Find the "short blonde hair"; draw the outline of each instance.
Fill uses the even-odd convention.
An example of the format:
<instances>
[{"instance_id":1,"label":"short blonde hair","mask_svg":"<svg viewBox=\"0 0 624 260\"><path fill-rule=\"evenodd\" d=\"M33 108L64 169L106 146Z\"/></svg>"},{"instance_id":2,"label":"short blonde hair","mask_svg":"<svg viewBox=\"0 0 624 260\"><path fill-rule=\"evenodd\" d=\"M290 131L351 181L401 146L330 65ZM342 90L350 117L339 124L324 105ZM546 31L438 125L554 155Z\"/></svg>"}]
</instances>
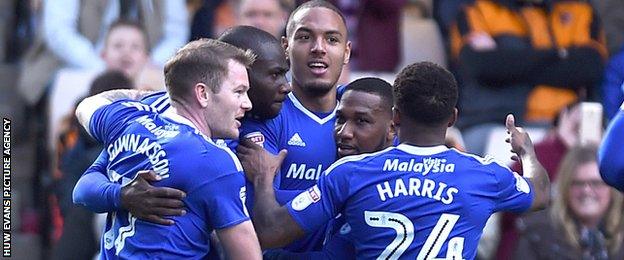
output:
<instances>
[{"instance_id":1,"label":"short blonde hair","mask_svg":"<svg viewBox=\"0 0 624 260\"><path fill-rule=\"evenodd\" d=\"M166 87L171 97L179 97L184 98L192 89L197 83L204 83L215 93L220 92L220 87L225 78L228 74L228 64L229 60L233 60L248 68L254 61L256 57L251 50L243 50L229 44L213 39L200 39L191 42L182 47L165 65L164 70Z\"/></svg>"}]
</instances>

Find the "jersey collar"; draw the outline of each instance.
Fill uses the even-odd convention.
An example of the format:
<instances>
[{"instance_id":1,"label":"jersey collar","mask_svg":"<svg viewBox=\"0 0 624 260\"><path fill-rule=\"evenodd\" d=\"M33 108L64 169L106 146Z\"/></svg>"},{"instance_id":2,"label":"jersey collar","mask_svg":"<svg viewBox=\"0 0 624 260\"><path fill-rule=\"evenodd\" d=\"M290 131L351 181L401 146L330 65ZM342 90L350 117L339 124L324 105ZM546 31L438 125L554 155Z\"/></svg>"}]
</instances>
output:
<instances>
[{"instance_id":1,"label":"jersey collar","mask_svg":"<svg viewBox=\"0 0 624 260\"><path fill-rule=\"evenodd\" d=\"M339 102L338 100L333 110L330 114L323 118L319 118L317 115L305 108L295 96L292 92L287 95L287 96L292 102L295 107L306 115L313 120L321 125L326 123L334 118L335 118L336 109L337 109Z\"/></svg>"},{"instance_id":2,"label":"jersey collar","mask_svg":"<svg viewBox=\"0 0 624 260\"><path fill-rule=\"evenodd\" d=\"M174 108L170 107L163 112L162 112L161 116L165 117L178 123L186 125L192 128L195 132L195 133L200 135L206 140L212 143L212 140L202 133L195 125L195 124L186 118L176 113Z\"/></svg>"},{"instance_id":3,"label":"jersey collar","mask_svg":"<svg viewBox=\"0 0 624 260\"><path fill-rule=\"evenodd\" d=\"M418 155L431 155L440 153L449 150L449 148L444 145L441 145L429 147L423 147L415 146L403 143L398 145L397 148L398 149L411 154Z\"/></svg>"}]
</instances>

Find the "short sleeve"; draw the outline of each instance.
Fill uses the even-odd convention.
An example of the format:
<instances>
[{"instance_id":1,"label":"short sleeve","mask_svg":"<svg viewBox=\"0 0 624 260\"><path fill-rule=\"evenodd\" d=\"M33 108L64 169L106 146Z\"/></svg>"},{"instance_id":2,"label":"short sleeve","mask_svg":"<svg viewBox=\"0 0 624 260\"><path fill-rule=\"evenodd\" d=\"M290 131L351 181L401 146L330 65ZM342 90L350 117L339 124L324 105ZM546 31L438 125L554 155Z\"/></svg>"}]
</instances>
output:
<instances>
[{"instance_id":1,"label":"short sleeve","mask_svg":"<svg viewBox=\"0 0 624 260\"><path fill-rule=\"evenodd\" d=\"M493 163L490 168L494 173L497 183L498 193L497 191L495 211L510 211L516 213L526 212L531 206L533 198L533 190L529 181L517 173L510 170L509 168Z\"/></svg>"},{"instance_id":2,"label":"short sleeve","mask_svg":"<svg viewBox=\"0 0 624 260\"><path fill-rule=\"evenodd\" d=\"M291 201L287 203L287 208L290 214L300 226L308 233L312 232L325 225L330 220L334 218L338 213L342 211L345 202L349 196L349 182L344 167L340 167L331 169L320 177L316 185L302 192Z\"/></svg>"},{"instance_id":3,"label":"short sleeve","mask_svg":"<svg viewBox=\"0 0 624 260\"><path fill-rule=\"evenodd\" d=\"M240 140L248 139L259 145L263 146L263 148L273 154L277 154L279 151L279 145L278 136L279 130L275 121L278 118L275 118L270 120L262 121L251 119L246 120L243 124L241 128Z\"/></svg>"}]
</instances>

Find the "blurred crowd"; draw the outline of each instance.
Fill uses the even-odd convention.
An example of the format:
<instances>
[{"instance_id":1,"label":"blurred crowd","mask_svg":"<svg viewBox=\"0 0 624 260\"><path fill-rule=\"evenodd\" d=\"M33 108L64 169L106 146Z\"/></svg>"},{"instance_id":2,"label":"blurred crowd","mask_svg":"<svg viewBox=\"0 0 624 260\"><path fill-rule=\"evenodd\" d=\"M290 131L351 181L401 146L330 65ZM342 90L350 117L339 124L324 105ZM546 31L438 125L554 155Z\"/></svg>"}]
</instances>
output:
<instances>
[{"instance_id":1,"label":"blurred crowd","mask_svg":"<svg viewBox=\"0 0 624 260\"><path fill-rule=\"evenodd\" d=\"M622 195L601 181L596 160L596 148L602 129L616 113L624 99L624 1L617 0L331 0L345 15L352 48L351 61L341 74L340 85L365 76L376 76L392 82L397 72L407 64L427 60L445 66L454 73L460 85L459 121L449 138L449 145L478 155L491 154L518 170L521 165L511 165L507 145L498 137L505 132L503 120L510 112L532 133L538 156L554 184L554 201L548 211L520 216L508 214L495 215L488 224L479 248L479 259L624 259L623 238ZM30 183L21 202L18 231L40 235L44 258L83 259L95 254L97 248L96 231L94 214L71 204L71 192L78 178L102 150L77 124L72 110L83 97L116 88L164 90L163 64L186 42L200 38L217 38L221 32L234 25L251 25L264 30L279 38L285 34L285 25L291 11L304 0L279 0L6 0L0 2L0 54L4 100L14 105L9 109L2 108L19 124L14 127L22 142L32 142L36 148L32 159L33 171L28 173ZM593 128L599 131L580 131Z\"/></svg>"}]
</instances>

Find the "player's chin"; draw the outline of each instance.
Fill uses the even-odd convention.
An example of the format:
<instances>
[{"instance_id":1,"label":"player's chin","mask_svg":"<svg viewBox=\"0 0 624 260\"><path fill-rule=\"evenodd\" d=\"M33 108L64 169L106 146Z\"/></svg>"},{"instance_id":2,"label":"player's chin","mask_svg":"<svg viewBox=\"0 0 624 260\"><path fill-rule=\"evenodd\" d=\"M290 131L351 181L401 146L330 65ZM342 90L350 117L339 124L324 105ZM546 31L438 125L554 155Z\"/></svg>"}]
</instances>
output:
<instances>
[{"instance_id":1,"label":"player's chin","mask_svg":"<svg viewBox=\"0 0 624 260\"><path fill-rule=\"evenodd\" d=\"M231 128L221 132L213 133L213 138L226 139L238 139L239 135L239 131L238 128Z\"/></svg>"},{"instance_id":2,"label":"player's chin","mask_svg":"<svg viewBox=\"0 0 624 260\"><path fill-rule=\"evenodd\" d=\"M305 88L309 91L311 91L318 94L324 94L334 90L334 86L332 80L328 79L315 79L307 82L306 81Z\"/></svg>"},{"instance_id":3,"label":"player's chin","mask_svg":"<svg viewBox=\"0 0 624 260\"><path fill-rule=\"evenodd\" d=\"M277 103L273 103L270 107L270 111L267 112L269 112L268 115L269 118L273 118L277 116L281 110L282 106L282 103L280 102L275 102Z\"/></svg>"},{"instance_id":4,"label":"player's chin","mask_svg":"<svg viewBox=\"0 0 624 260\"><path fill-rule=\"evenodd\" d=\"M238 139L239 135L239 128L234 128L230 130L228 136L225 138L232 139Z\"/></svg>"}]
</instances>

